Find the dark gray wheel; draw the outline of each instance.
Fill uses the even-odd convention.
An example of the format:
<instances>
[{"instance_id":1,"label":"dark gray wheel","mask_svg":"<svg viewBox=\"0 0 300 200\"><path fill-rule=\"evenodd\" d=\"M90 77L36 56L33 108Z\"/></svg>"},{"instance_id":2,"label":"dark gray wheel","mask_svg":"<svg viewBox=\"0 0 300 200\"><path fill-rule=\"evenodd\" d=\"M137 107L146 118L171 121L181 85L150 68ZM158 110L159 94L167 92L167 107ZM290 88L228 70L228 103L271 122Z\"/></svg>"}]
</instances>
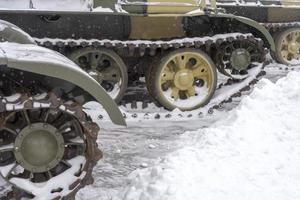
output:
<instances>
[{"instance_id":1,"label":"dark gray wheel","mask_svg":"<svg viewBox=\"0 0 300 200\"><path fill-rule=\"evenodd\" d=\"M76 50L70 54L69 58L77 64L83 69L89 73L95 80L101 84L101 85L108 93L117 103L121 100L127 88L128 81L128 77L127 68L120 56L112 50L106 49L101 49L90 47L86 47L88 48L83 48Z\"/></svg>"},{"instance_id":2,"label":"dark gray wheel","mask_svg":"<svg viewBox=\"0 0 300 200\"><path fill-rule=\"evenodd\" d=\"M254 66L254 63L261 63L264 61L265 57L264 49L262 45L259 45L248 40L242 40L244 41L239 41L227 42L222 44L217 48L216 53L214 57L214 60L218 69L220 73L224 74L224 75L237 80L246 78L251 74L248 74L248 70Z\"/></svg>"},{"instance_id":3,"label":"dark gray wheel","mask_svg":"<svg viewBox=\"0 0 300 200\"><path fill-rule=\"evenodd\" d=\"M148 90L150 90L150 94L162 105L166 108L170 110L177 108L183 111L196 109L205 105L209 102L215 91L217 80L217 75L216 68L210 57L207 54L200 50L190 49L179 49L171 52L161 59L157 59L151 66L151 71L148 76L147 79Z\"/></svg>"}]
</instances>

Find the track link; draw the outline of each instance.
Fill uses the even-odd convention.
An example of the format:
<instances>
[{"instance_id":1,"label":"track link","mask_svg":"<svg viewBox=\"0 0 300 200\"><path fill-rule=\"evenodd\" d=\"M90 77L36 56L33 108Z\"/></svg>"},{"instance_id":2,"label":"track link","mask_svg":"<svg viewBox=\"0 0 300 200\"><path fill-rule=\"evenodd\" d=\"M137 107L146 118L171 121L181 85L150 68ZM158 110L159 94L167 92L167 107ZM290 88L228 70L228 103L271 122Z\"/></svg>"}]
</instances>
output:
<instances>
[{"instance_id":1,"label":"track link","mask_svg":"<svg viewBox=\"0 0 300 200\"><path fill-rule=\"evenodd\" d=\"M38 38L34 38L39 45L52 49L56 48L61 49L68 47L74 48L75 47L82 47L82 48L90 46L97 48L103 47L113 49L121 49L126 50L129 56L133 56L137 52L139 56L143 56L148 53L150 56L154 56L158 51L164 51L172 49L187 48L192 48L203 49L209 51L213 46L217 47L219 45L224 42L231 42L235 40L241 41L246 39L253 42L257 43L257 45L263 46L263 41L254 37L252 34L231 33L229 34L223 34L217 35L210 37L197 37L191 38L175 39L167 41L134 40L123 41L115 40L101 40L93 39L89 40L83 39L79 40L71 39L66 39Z\"/></svg>"},{"instance_id":2,"label":"track link","mask_svg":"<svg viewBox=\"0 0 300 200\"><path fill-rule=\"evenodd\" d=\"M288 22L286 23L260 23L264 26L271 32L276 33L278 31L279 31L289 28L296 28L300 27L300 22Z\"/></svg>"}]
</instances>

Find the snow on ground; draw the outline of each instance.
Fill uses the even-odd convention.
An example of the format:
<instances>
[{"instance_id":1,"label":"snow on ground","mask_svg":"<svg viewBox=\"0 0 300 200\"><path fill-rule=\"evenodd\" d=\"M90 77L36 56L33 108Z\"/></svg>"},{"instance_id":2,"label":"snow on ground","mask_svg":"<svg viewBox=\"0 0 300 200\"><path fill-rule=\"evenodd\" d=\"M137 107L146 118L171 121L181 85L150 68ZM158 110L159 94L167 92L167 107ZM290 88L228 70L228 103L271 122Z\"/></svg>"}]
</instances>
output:
<instances>
[{"instance_id":1,"label":"snow on ground","mask_svg":"<svg viewBox=\"0 0 300 200\"><path fill-rule=\"evenodd\" d=\"M223 129L230 132L234 127L226 128L226 122L230 126L237 121L237 113L242 111L227 111L234 110L241 110L246 99L258 101L258 95L242 96L243 102L238 108L241 99L236 99L231 103L225 106L224 110L198 119L187 119L179 121L174 121L158 120L154 121L141 119L135 122L129 122L127 127L118 127L114 126L110 123L97 119L99 113L99 109L90 110L89 112L101 127L98 143L99 147L104 153L104 157L95 167L93 171L95 182L79 191L76 196L76 200L118 200L127 198L127 200L136 195L137 200L147 200L147 196L151 187L163 187L170 186L169 192L176 186L181 185L175 180L180 180L184 175L189 176L188 171L194 171L192 178L186 178L181 187L186 186L189 181L191 185L186 192L180 188L175 190L187 193L194 188L198 188L203 190L203 184L206 188L223 185L215 183L218 177L222 175L227 178L231 175L230 179L226 185L229 185L223 191L231 186L241 190L241 186L245 180L244 189L254 190L249 181L242 178L248 174L249 180L251 179L259 185L267 178L268 173L259 179L253 175L255 170L259 169L253 160L256 154L252 154L248 161L246 157L246 147L252 148L256 150L260 148L271 146L269 143L271 136L266 135L262 141L258 141L258 145L254 144L255 140L251 143L247 141L250 136L247 128L243 142L237 138L238 133L233 130L233 135L222 133L214 133L214 129ZM275 187L274 192L281 185L286 184L286 188L287 192L282 192L288 195L297 185L291 187L290 185L297 177L291 175L291 183L282 177L293 172L293 170L288 170L288 167L299 167L296 160L287 162L282 169L276 169L272 168L272 162L276 162L265 156L267 160L259 162L259 157L257 163L261 163L261 173L270 165L269 173L280 173L280 177L274 181ZM280 68L289 68L283 65L271 64L265 69L267 73L266 78L274 82L286 75L288 71L278 69ZM276 150L285 152L287 148L292 148L296 145L284 145L289 138L289 124L285 120L279 123L283 125L279 131L287 127L285 138L278 133L278 138L286 142ZM209 170L215 170L215 174L209 176L200 186L192 183L198 183L202 175L208 174ZM3 194L10 188L0 179L0 194ZM174 196L162 196L160 199L157 194L153 195L153 199L167 200L175 196L175 193L170 193ZM273 84L264 82L255 86L260 88L264 85L274 89L279 86L270 87ZM169 177L173 184L165 181L168 176L167 171L177 174ZM271 109L275 106L272 101L272 106L267 105L263 110L272 110L272 114L276 112ZM290 100L285 97L286 101L284 109L288 103L295 105L294 100ZM244 120L260 115L253 115L252 110ZM284 163L284 155L278 153L278 159ZM291 85L291 91L298 90L298 86ZM265 129L272 123L267 119L267 125L264 125ZM199 166L199 156L203 161L203 165ZM277 89L278 96L283 95L281 90ZM263 199L265 193L263 193L256 199ZM228 153L228 159L225 154L222 154L221 150ZM274 118L274 124L278 124L275 120L279 120L278 117ZM282 111L280 103L274 100ZM296 112L297 107L295 106L291 113ZM288 182L286 183L277 183L278 180ZM290 160L296 152L290 154ZM265 198L270 200L275 195ZM162 167L166 167L165 171L161 171ZM293 121L299 120L299 118L293 118ZM204 131L194 131L200 128ZM270 97L266 98L270 104ZM293 95L287 93L289 98ZM181 172L179 168L186 169ZM284 102L281 96L280 102ZM195 163L194 169L191 163ZM238 173L232 173L235 169ZM147 173L153 173L149 177ZM158 189L152 190L158 193ZM259 90L261 89L255 89L254 93ZM245 162L240 161L243 157ZM227 181L224 177L223 183ZM233 200L239 199L243 199L238 197ZM144 193L146 197L140 195ZM222 163L219 166L217 162ZM241 183L235 183L240 180ZM281 112L277 112L275 116ZM290 84L294 83L292 80ZM263 188L266 186L259 186Z\"/></svg>"},{"instance_id":2,"label":"snow on ground","mask_svg":"<svg viewBox=\"0 0 300 200\"><path fill-rule=\"evenodd\" d=\"M176 200L187 199L191 200L206 199L248 199L258 200L262 199L285 200L300 199L300 94L300 72L290 72L288 76L274 83L264 78L249 96L243 98L238 108L229 112L227 117L207 128L201 129L183 134L178 141L184 144L180 149L158 160L156 165L149 168L136 170L129 177L130 185L119 194L119 199L134 200L163 200Z\"/></svg>"}]
</instances>

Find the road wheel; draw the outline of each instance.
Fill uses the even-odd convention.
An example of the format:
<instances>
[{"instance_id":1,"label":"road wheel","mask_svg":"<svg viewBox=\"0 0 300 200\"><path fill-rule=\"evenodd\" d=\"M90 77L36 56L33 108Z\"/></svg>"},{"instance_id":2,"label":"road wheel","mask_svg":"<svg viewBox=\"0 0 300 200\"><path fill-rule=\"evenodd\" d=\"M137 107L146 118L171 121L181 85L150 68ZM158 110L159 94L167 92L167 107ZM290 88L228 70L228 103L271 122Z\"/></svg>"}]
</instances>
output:
<instances>
[{"instance_id":1,"label":"road wheel","mask_svg":"<svg viewBox=\"0 0 300 200\"><path fill-rule=\"evenodd\" d=\"M201 50L189 49L181 49L173 51L165 56L161 59L158 59L152 64L151 71L147 80L148 88L154 99L156 99L161 105L170 110L177 108L183 111L196 109L205 105L208 103L213 95L216 88L217 76L216 68L213 62L209 56Z\"/></svg>"},{"instance_id":2,"label":"road wheel","mask_svg":"<svg viewBox=\"0 0 300 200\"><path fill-rule=\"evenodd\" d=\"M70 54L69 58L86 71L96 80L97 80L101 85L108 93L117 103L122 99L127 88L128 81L128 77L127 68L121 57L113 51L108 49L101 49L90 47L82 48L77 50Z\"/></svg>"},{"instance_id":3,"label":"road wheel","mask_svg":"<svg viewBox=\"0 0 300 200\"><path fill-rule=\"evenodd\" d=\"M292 28L284 31L279 34L275 37L276 47L276 57L278 62L288 65L292 66L300 64L300 28Z\"/></svg>"}]
</instances>

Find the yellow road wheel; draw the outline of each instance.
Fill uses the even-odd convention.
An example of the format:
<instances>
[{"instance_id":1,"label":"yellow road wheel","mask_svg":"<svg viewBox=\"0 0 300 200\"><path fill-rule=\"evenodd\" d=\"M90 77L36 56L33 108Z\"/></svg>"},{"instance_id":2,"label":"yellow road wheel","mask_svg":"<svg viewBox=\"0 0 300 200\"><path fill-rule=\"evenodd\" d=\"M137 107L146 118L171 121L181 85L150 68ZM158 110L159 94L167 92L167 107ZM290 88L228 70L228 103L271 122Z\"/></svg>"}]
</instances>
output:
<instances>
[{"instance_id":1,"label":"yellow road wheel","mask_svg":"<svg viewBox=\"0 0 300 200\"><path fill-rule=\"evenodd\" d=\"M281 63L293 66L294 65L299 65L300 63L300 28L292 28L286 30L279 34L278 35L275 40L276 44L276 54L277 60Z\"/></svg>"},{"instance_id":2,"label":"yellow road wheel","mask_svg":"<svg viewBox=\"0 0 300 200\"><path fill-rule=\"evenodd\" d=\"M151 68L150 76L147 80L148 88L154 99L155 99L162 105L168 109L172 110L178 108L183 111L196 109L207 104L213 95L216 87L217 77L216 67L210 57L202 51L193 49L181 49L173 51L156 62L154 62Z\"/></svg>"}]
</instances>

